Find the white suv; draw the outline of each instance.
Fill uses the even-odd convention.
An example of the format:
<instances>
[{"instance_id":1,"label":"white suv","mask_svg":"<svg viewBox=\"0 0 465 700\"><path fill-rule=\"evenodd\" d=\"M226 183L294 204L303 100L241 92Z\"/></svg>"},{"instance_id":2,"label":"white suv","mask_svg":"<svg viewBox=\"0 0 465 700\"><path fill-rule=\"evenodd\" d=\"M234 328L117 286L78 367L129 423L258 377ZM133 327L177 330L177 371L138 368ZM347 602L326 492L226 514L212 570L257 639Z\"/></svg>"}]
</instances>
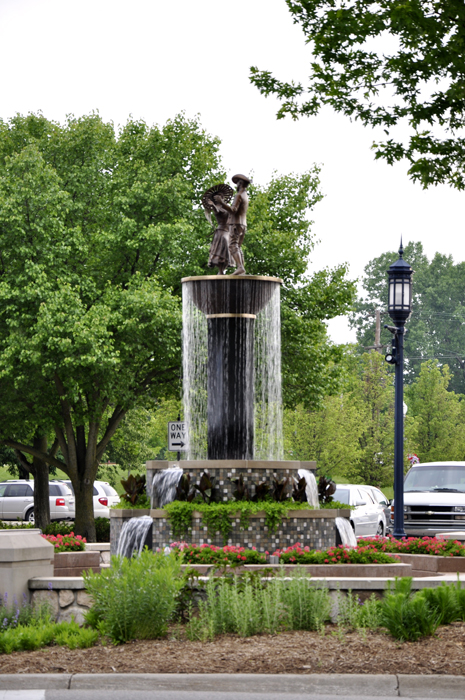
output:
<instances>
[{"instance_id":1,"label":"white suv","mask_svg":"<svg viewBox=\"0 0 465 700\"><path fill-rule=\"evenodd\" d=\"M95 481L93 485L93 493L94 517L101 517L110 518L110 507L119 503L120 498L116 490L107 482ZM74 490L71 481L67 480L64 483L71 489L74 495ZM70 517L74 519L75 515L74 503Z\"/></svg>"},{"instance_id":2,"label":"white suv","mask_svg":"<svg viewBox=\"0 0 465 700\"><path fill-rule=\"evenodd\" d=\"M10 480L0 483L0 520L24 520L30 522L34 522L34 500L33 498L34 480ZM49 482L50 506L50 520L66 520L71 518L71 509L74 514L74 496L72 492L64 482Z\"/></svg>"}]
</instances>

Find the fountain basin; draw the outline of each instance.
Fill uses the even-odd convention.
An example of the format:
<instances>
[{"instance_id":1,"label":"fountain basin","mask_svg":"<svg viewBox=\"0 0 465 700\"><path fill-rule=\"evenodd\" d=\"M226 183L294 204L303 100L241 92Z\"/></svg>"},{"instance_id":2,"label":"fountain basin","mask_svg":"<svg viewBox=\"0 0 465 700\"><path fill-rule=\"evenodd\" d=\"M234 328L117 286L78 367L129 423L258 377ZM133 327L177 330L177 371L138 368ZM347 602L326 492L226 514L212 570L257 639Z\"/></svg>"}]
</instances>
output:
<instances>
[{"instance_id":1,"label":"fountain basin","mask_svg":"<svg viewBox=\"0 0 465 700\"><path fill-rule=\"evenodd\" d=\"M249 516L249 527L245 530L241 528L239 512L232 520L232 527L227 544L248 548L254 547L260 552L267 551L271 553L277 549L283 549L298 542L313 549L325 549L336 544L337 536L336 517L350 518L350 509L310 509L289 511L287 518L283 518L282 522L276 531L272 532L266 525L264 511ZM192 521L192 527L188 534L181 537L173 533L167 512L162 509L142 510L110 509L111 552L116 553L119 538L124 519L149 515L153 518L153 551L163 548L180 539L193 544L213 544L220 547L225 545L221 533L216 533L212 538L209 534L207 526L203 521L202 513L194 511Z\"/></svg>"},{"instance_id":2,"label":"fountain basin","mask_svg":"<svg viewBox=\"0 0 465 700\"><path fill-rule=\"evenodd\" d=\"M213 314L248 314L255 315L259 313L270 300L276 287L282 284L282 279L263 276L236 276L226 275L218 276L212 275L210 276L202 276L182 278L181 282L190 288L193 302L207 317Z\"/></svg>"}]
</instances>

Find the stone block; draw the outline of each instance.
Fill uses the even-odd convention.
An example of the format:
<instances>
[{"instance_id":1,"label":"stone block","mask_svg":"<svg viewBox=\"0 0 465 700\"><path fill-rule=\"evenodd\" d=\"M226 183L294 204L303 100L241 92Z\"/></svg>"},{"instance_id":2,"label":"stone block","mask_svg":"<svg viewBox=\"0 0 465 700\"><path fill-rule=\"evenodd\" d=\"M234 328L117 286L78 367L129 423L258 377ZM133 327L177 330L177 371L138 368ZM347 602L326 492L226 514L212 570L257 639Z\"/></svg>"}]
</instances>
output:
<instances>
[{"instance_id":1,"label":"stone block","mask_svg":"<svg viewBox=\"0 0 465 700\"><path fill-rule=\"evenodd\" d=\"M53 546L48 542L35 530L0 530L0 595L7 593L11 600L15 596L20 601L25 594L29 598L28 580L32 577L38 576L51 578L53 574Z\"/></svg>"},{"instance_id":2,"label":"stone block","mask_svg":"<svg viewBox=\"0 0 465 700\"><path fill-rule=\"evenodd\" d=\"M62 589L64 590L60 590L58 595L60 607L62 608L66 607L70 605L74 602L74 592L71 590Z\"/></svg>"},{"instance_id":3,"label":"stone block","mask_svg":"<svg viewBox=\"0 0 465 700\"><path fill-rule=\"evenodd\" d=\"M77 624L81 626L84 624L85 620L84 616L85 610L77 606L71 606L61 610L59 615L58 622L71 622L73 618Z\"/></svg>"},{"instance_id":4,"label":"stone block","mask_svg":"<svg viewBox=\"0 0 465 700\"><path fill-rule=\"evenodd\" d=\"M85 591L78 591L77 596L77 601L78 605L88 608L92 607L93 603L93 600L91 596Z\"/></svg>"},{"instance_id":5,"label":"stone block","mask_svg":"<svg viewBox=\"0 0 465 700\"><path fill-rule=\"evenodd\" d=\"M37 590L32 593L31 603L33 607L43 604L49 605L54 616L57 617L59 612L59 600L57 591L51 590Z\"/></svg>"}]
</instances>

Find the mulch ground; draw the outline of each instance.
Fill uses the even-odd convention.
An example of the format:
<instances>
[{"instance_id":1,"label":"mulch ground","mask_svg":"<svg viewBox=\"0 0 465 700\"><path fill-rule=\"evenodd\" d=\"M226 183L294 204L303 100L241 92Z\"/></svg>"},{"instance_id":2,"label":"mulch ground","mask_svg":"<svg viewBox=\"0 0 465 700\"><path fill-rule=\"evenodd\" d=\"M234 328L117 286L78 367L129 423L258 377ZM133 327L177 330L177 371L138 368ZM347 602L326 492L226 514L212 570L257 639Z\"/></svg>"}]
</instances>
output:
<instances>
[{"instance_id":1,"label":"mulch ground","mask_svg":"<svg viewBox=\"0 0 465 700\"><path fill-rule=\"evenodd\" d=\"M183 638L183 632L174 627L165 640L136 641L120 646L98 646L83 650L72 650L62 647L49 647L33 652L18 652L8 655L0 655L0 673L267 673L274 674L299 673L442 674L465 675L465 623L460 622L440 628L435 636L412 643L399 643L386 634L373 631L344 633L335 626L327 626L324 634L313 632L287 632L276 635L263 635L247 638L225 635L212 642L191 642Z\"/></svg>"}]
</instances>

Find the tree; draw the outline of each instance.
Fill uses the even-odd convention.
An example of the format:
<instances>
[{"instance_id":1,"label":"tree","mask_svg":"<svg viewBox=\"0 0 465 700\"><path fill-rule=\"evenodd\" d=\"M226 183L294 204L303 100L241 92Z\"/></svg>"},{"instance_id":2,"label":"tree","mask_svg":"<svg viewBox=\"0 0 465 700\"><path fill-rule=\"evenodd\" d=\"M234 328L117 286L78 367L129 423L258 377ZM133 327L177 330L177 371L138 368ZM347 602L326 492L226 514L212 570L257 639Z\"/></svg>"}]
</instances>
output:
<instances>
[{"instance_id":1,"label":"tree","mask_svg":"<svg viewBox=\"0 0 465 700\"><path fill-rule=\"evenodd\" d=\"M64 126L48 121L41 115L18 116L0 124L0 389L5 399L0 408L0 442L18 451L26 464L59 467L70 477L76 496L76 531L91 541L96 537L92 512L92 486L101 458L129 410L179 394L181 317L180 310L181 277L206 273L210 231L199 204L202 192L214 183L225 179L218 153L219 141L205 133L198 122L180 115L162 127L148 127L143 121L130 121L117 133L96 114L80 118L69 117ZM251 197L250 224L245 248L249 273L278 274L283 278L283 327L292 351L284 364L288 402L300 397L308 403L319 401L325 384L336 382L338 352L328 341L324 320L347 311L355 290L343 267L306 278L307 257L313 245L307 209L318 201L318 173L315 169L299 177L275 177L268 188L256 188Z\"/></svg>"},{"instance_id":2,"label":"tree","mask_svg":"<svg viewBox=\"0 0 465 700\"><path fill-rule=\"evenodd\" d=\"M359 120L366 126L382 126L387 136L385 141L374 144L375 156L391 164L405 158L409 163L409 175L424 186L446 182L459 189L465 188L465 139L461 133L465 123L465 7L462 0L380 0L286 0L295 23L301 25L307 43L312 45L313 55L308 84L279 81L270 72L251 67L252 81L264 95L276 95L283 102L277 116L281 118L288 114L295 118L317 114L323 105L329 105L339 112ZM410 130L409 139L405 144L401 136L391 135L396 126L406 124Z\"/></svg>"},{"instance_id":3,"label":"tree","mask_svg":"<svg viewBox=\"0 0 465 700\"><path fill-rule=\"evenodd\" d=\"M419 375L408 389L406 396L409 412L414 418L413 438L416 444L416 450L421 462L456 460L460 461L464 459L465 449L465 429L464 425L465 411L465 398L448 389L450 375L448 366L439 367L436 361L432 360L422 364Z\"/></svg>"},{"instance_id":4,"label":"tree","mask_svg":"<svg viewBox=\"0 0 465 700\"><path fill-rule=\"evenodd\" d=\"M426 360L436 358L441 362L447 362L452 368L450 388L458 393L465 393L465 263L454 263L452 256L436 253L431 262L425 254L421 243L409 243L405 248L404 257L414 269L412 313L407 323L405 339L406 378L410 381L419 376L421 366ZM387 268L398 258L398 253L393 251L380 255L368 263L362 283L364 295L356 301L354 312L351 316L351 325L357 329L357 340L364 348L373 345L375 333L375 309L381 309L383 323L389 323L387 312ZM392 335L382 328L381 343L387 345L391 343Z\"/></svg>"}]
</instances>

